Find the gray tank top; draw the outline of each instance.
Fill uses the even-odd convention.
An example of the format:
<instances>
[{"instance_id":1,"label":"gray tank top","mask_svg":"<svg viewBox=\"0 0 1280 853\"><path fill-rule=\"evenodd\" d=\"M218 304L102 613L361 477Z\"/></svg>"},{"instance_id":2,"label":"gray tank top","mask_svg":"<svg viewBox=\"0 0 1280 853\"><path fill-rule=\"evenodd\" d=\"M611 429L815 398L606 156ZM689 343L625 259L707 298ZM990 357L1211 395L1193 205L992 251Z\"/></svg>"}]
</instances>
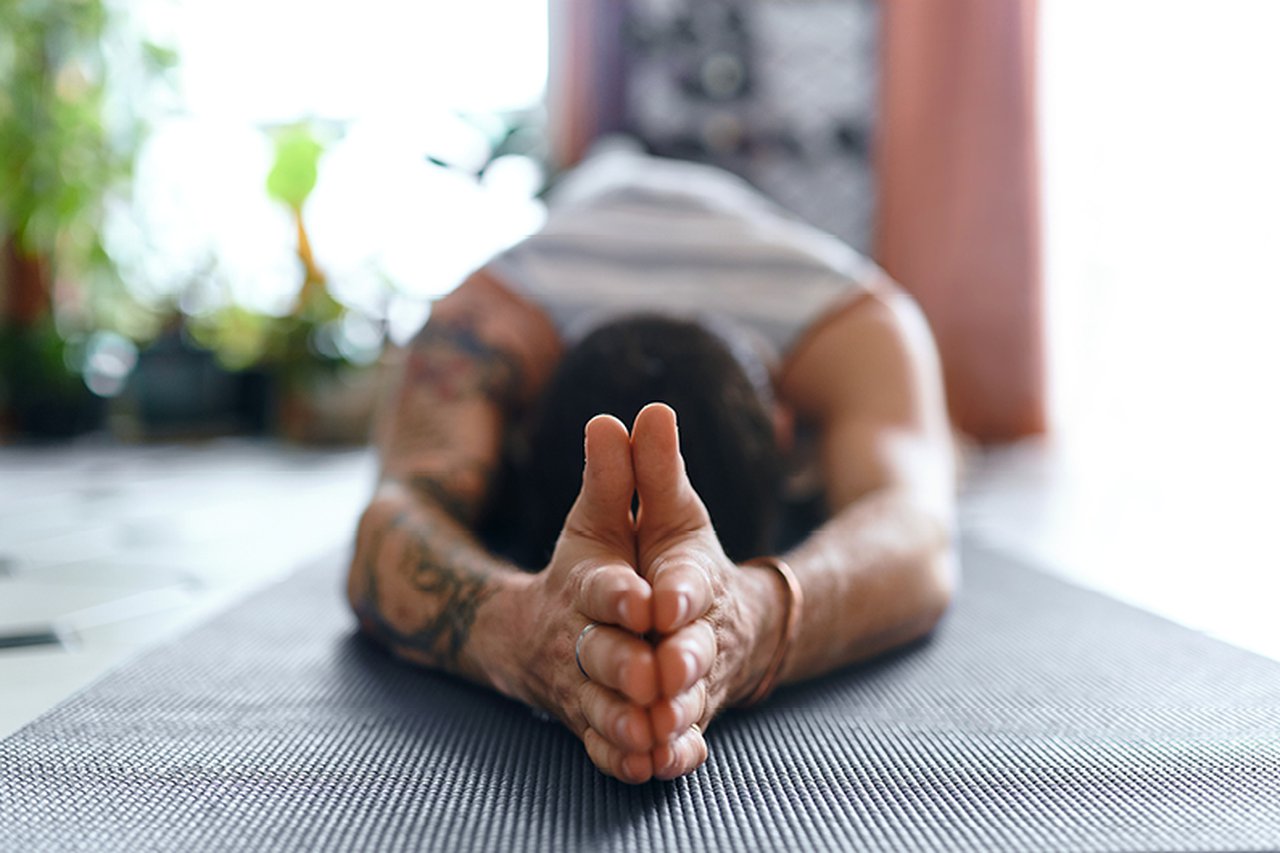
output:
<instances>
[{"instance_id":1,"label":"gray tank top","mask_svg":"<svg viewBox=\"0 0 1280 853\"><path fill-rule=\"evenodd\" d=\"M487 267L499 279L546 310L567 343L575 341L600 322L623 313L659 312L680 316L725 316L758 333L784 355L816 320L864 292L882 274L872 262L836 238L796 219L736 176L705 165L652 157L616 142L595 153L561 182L549 200L549 213L545 228L497 256Z\"/></svg>"}]
</instances>

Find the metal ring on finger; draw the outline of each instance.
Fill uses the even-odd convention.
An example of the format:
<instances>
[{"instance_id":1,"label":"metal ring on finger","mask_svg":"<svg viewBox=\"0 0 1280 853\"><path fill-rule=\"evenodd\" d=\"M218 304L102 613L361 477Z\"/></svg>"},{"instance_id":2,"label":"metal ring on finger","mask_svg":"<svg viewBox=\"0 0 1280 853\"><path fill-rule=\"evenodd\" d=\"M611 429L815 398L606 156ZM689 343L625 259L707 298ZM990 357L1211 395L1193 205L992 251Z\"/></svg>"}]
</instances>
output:
<instances>
[{"instance_id":1,"label":"metal ring on finger","mask_svg":"<svg viewBox=\"0 0 1280 853\"><path fill-rule=\"evenodd\" d=\"M581 651L584 639L591 631L597 627L599 623L594 622L590 622L580 631L575 644L575 659L577 666L583 677L589 681L592 680L590 675L586 672L581 659Z\"/></svg>"}]
</instances>

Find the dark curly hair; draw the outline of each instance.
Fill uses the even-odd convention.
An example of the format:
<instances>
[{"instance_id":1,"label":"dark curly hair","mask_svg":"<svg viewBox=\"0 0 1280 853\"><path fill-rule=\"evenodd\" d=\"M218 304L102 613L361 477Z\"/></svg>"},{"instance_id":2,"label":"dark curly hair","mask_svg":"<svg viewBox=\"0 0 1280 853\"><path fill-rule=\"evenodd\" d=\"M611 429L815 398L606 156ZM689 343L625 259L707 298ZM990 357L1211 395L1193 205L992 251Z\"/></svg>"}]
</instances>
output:
<instances>
[{"instance_id":1,"label":"dark curly hair","mask_svg":"<svg viewBox=\"0 0 1280 853\"><path fill-rule=\"evenodd\" d=\"M522 480L523 560L534 566L544 566L580 487L584 461L582 435L585 422L599 413L613 414L630 427L638 411L649 402L662 401L678 412L682 452L691 482L707 507L721 543L730 558L739 561L768 552L781 504L783 461L775 439L767 372L749 348L732 339L732 331L716 324L651 315L633 315L600 326L567 351L534 412Z\"/></svg>"}]
</instances>

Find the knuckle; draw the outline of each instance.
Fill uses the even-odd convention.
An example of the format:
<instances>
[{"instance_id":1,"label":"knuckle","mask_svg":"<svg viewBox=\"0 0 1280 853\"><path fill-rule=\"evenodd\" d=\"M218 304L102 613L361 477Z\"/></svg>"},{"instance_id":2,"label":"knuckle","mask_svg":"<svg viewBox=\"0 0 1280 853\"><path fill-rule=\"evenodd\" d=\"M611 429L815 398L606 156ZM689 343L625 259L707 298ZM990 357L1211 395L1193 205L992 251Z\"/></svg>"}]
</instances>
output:
<instances>
[{"instance_id":1,"label":"knuckle","mask_svg":"<svg viewBox=\"0 0 1280 853\"><path fill-rule=\"evenodd\" d=\"M725 588L725 581L723 572L708 564L709 560L699 560L696 565L698 572L699 578L705 585L707 594L713 599L717 599L723 596Z\"/></svg>"},{"instance_id":2,"label":"knuckle","mask_svg":"<svg viewBox=\"0 0 1280 853\"><path fill-rule=\"evenodd\" d=\"M614 683L620 686L626 685L630 678L633 665L631 659L619 650L615 650L612 654L612 665L611 669L614 673L615 681Z\"/></svg>"},{"instance_id":3,"label":"knuckle","mask_svg":"<svg viewBox=\"0 0 1280 853\"><path fill-rule=\"evenodd\" d=\"M731 579L730 573L719 564L713 569L709 568L705 569L705 576L708 587L708 591L716 601L722 601L729 593L729 586Z\"/></svg>"},{"instance_id":4,"label":"knuckle","mask_svg":"<svg viewBox=\"0 0 1280 853\"><path fill-rule=\"evenodd\" d=\"M594 725L594 721L597 702L595 696L595 692L591 682L585 681L580 684L577 690L576 697L576 704L581 715L590 723Z\"/></svg>"},{"instance_id":5,"label":"knuckle","mask_svg":"<svg viewBox=\"0 0 1280 853\"><path fill-rule=\"evenodd\" d=\"M691 770L695 754L691 736L687 735L678 742L676 753L677 755L677 764L682 774Z\"/></svg>"},{"instance_id":6,"label":"knuckle","mask_svg":"<svg viewBox=\"0 0 1280 853\"><path fill-rule=\"evenodd\" d=\"M582 649L582 657L587 669L596 679L608 684L616 684L618 678L622 675L625 661L619 653L616 644L607 627L601 626L592 630L584 641Z\"/></svg>"},{"instance_id":7,"label":"knuckle","mask_svg":"<svg viewBox=\"0 0 1280 853\"><path fill-rule=\"evenodd\" d=\"M719 639L716 631L713 626L703 619L695 623L695 628L701 635L701 644L706 653L712 658L717 657L719 650Z\"/></svg>"},{"instance_id":8,"label":"knuckle","mask_svg":"<svg viewBox=\"0 0 1280 853\"><path fill-rule=\"evenodd\" d=\"M597 689L594 694L588 716L592 722L592 726L606 742L614 743L618 741L618 731L619 711L603 689Z\"/></svg>"},{"instance_id":9,"label":"knuckle","mask_svg":"<svg viewBox=\"0 0 1280 853\"><path fill-rule=\"evenodd\" d=\"M700 732L694 729L684 741L682 745L687 767L691 771L704 762L707 755L706 743Z\"/></svg>"},{"instance_id":10,"label":"knuckle","mask_svg":"<svg viewBox=\"0 0 1280 853\"><path fill-rule=\"evenodd\" d=\"M656 584L660 581L660 579L672 571L678 564L678 558L668 553L663 553L649 561L647 568L646 575L651 583Z\"/></svg>"},{"instance_id":11,"label":"knuckle","mask_svg":"<svg viewBox=\"0 0 1280 853\"><path fill-rule=\"evenodd\" d=\"M583 736L583 741L590 759L601 771L607 774L616 776L610 750L599 734L593 728L587 728Z\"/></svg>"},{"instance_id":12,"label":"knuckle","mask_svg":"<svg viewBox=\"0 0 1280 853\"><path fill-rule=\"evenodd\" d=\"M725 583L719 577L720 573L714 570L702 554L694 552L689 554L683 554L656 558L649 576L650 582L655 586L673 584L678 581L692 586L695 598L704 600L702 606L711 607L724 596Z\"/></svg>"},{"instance_id":13,"label":"knuckle","mask_svg":"<svg viewBox=\"0 0 1280 853\"><path fill-rule=\"evenodd\" d=\"M695 724L699 724L705 712L705 684L701 680L682 695L680 705L680 724L682 729L686 729Z\"/></svg>"},{"instance_id":14,"label":"knuckle","mask_svg":"<svg viewBox=\"0 0 1280 853\"><path fill-rule=\"evenodd\" d=\"M628 587L628 575L635 572L620 564L611 562L584 564L578 575L573 591L575 600L585 605L604 606L609 599L623 593Z\"/></svg>"},{"instance_id":15,"label":"knuckle","mask_svg":"<svg viewBox=\"0 0 1280 853\"><path fill-rule=\"evenodd\" d=\"M596 566L586 561L576 563L571 567L567 576L566 590L570 599L576 601L581 601L591 591Z\"/></svg>"},{"instance_id":16,"label":"knuckle","mask_svg":"<svg viewBox=\"0 0 1280 853\"><path fill-rule=\"evenodd\" d=\"M691 690L681 696L679 702L675 705L673 717L677 733L681 732L697 719L695 703L696 703L696 692Z\"/></svg>"},{"instance_id":17,"label":"knuckle","mask_svg":"<svg viewBox=\"0 0 1280 853\"><path fill-rule=\"evenodd\" d=\"M679 744L677 750L673 776L680 776L686 775L696 769L701 762L697 759L696 747L690 742L692 738L686 737Z\"/></svg>"}]
</instances>

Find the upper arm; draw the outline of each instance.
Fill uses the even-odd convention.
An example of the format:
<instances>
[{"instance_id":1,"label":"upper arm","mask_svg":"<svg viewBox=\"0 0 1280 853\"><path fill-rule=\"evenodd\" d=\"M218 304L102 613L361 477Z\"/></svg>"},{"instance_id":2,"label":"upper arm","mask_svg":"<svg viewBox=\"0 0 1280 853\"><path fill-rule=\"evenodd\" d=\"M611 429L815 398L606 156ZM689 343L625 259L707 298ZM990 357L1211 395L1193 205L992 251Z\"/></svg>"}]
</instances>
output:
<instances>
[{"instance_id":1,"label":"upper arm","mask_svg":"<svg viewBox=\"0 0 1280 853\"><path fill-rule=\"evenodd\" d=\"M538 393L559 356L559 340L548 318L536 307L516 296L484 272L477 273L433 307L430 320L406 348L400 376L384 410L378 432L383 477L407 485L422 498L434 502L463 522L474 522L485 504L500 460L504 432L511 416Z\"/></svg>"},{"instance_id":2,"label":"upper arm","mask_svg":"<svg viewBox=\"0 0 1280 853\"><path fill-rule=\"evenodd\" d=\"M916 304L905 294L891 287L875 291L817 329L792 355L783 374L782 393L801 415L819 424L823 466L829 504L834 512L875 490L891 489L906 492L915 503L949 520L954 496L954 466L951 431L947 415L940 368L931 333Z\"/></svg>"}]
</instances>

